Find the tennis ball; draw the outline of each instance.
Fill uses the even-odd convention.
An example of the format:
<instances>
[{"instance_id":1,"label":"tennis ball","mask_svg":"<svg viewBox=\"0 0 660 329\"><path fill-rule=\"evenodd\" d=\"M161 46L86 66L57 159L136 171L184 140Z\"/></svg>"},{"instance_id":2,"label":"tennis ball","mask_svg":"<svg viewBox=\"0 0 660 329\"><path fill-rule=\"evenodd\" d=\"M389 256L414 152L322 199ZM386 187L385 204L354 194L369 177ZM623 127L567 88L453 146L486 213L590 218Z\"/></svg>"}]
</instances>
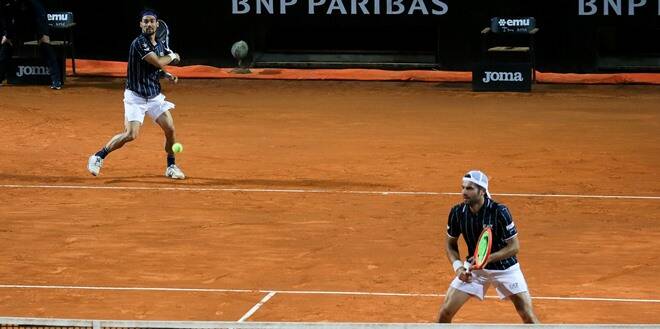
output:
<instances>
[{"instance_id":1,"label":"tennis ball","mask_svg":"<svg viewBox=\"0 0 660 329\"><path fill-rule=\"evenodd\" d=\"M183 151L183 145L179 143L176 143L172 145L172 151L175 153L179 153Z\"/></svg>"}]
</instances>

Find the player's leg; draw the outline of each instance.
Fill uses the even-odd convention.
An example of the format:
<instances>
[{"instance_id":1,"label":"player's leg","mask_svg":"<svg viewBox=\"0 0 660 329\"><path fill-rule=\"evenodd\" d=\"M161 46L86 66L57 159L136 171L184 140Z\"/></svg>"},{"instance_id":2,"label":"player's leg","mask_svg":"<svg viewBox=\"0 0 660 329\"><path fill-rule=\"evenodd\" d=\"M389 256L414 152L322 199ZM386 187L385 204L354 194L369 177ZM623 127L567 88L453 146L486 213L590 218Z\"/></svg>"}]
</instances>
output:
<instances>
[{"instance_id":1,"label":"player's leg","mask_svg":"<svg viewBox=\"0 0 660 329\"><path fill-rule=\"evenodd\" d=\"M175 156L173 151L172 146L176 141L174 122L173 118L169 110L159 115L154 121L160 126L164 133L165 137L165 151L167 154L167 159L166 176L175 179L184 179L185 175L180 168L176 165Z\"/></svg>"},{"instance_id":2,"label":"player's leg","mask_svg":"<svg viewBox=\"0 0 660 329\"><path fill-rule=\"evenodd\" d=\"M491 271L491 275L497 292L501 299L510 298L524 323L539 323L538 319L534 313L532 305L532 301L529 293L527 284L519 264L515 264L507 269L500 271Z\"/></svg>"},{"instance_id":3,"label":"player's leg","mask_svg":"<svg viewBox=\"0 0 660 329\"><path fill-rule=\"evenodd\" d=\"M134 140L138 137L140 129L142 123L138 121L126 121L125 124L125 129L123 132L112 137L109 142L105 145L104 149L107 151L106 155L113 151L118 149L125 145L125 144Z\"/></svg>"},{"instance_id":4,"label":"player's leg","mask_svg":"<svg viewBox=\"0 0 660 329\"><path fill-rule=\"evenodd\" d=\"M98 176L104 160L109 153L120 148L127 143L136 139L139 133L141 122L137 121L125 121L125 129L123 132L112 137L108 143L99 151L89 157L87 167L89 172L94 176Z\"/></svg>"},{"instance_id":5,"label":"player's leg","mask_svg":"<svg viewBox=\"0 0 660 329\"><path fill-rule=\"evenodd\" d=\"M530 295L527 291L513 295L509 296L515 307L517 312L525 324L526 323L540 323L538 319L533 310L532 300Z\"/></svg>"},{"instance_id":6,"label":"player's leg","mask_svg":"<svg viewBox=\"0 0 660 329\"><path fill-rule=\"evenodd\" d=\"M56 54L50 42L50 38L47 34L43 34L38 41L42 56L46 62L49 67L50 71L51 81L52 82L51 87L53 89L58 90L62 88L61 69L57 60Z\"/></svg>"},{"instance_id":7,"label":"player's leg","mask_svg":"<svg viewBox=\"0 0 660 329\"><path fill-rule=\"evenodd\" d=\"M448 290L444 301L438 316L438 323L450 323L455 315L471 296L467 293L454 288L450 286Z\"/></svg>"},{"instance_id":8,"label":"player's leg","mask_svg":"<svg viewBox=\"0 0 660 329\"><path fill-rule=\"evenodd\" d=\"M165 152L169 155L174 155L172 150L172 146L176 141L175 132L175 128L173 118L170 112L166 111L159 116L155 121L161 128L163 130L165 138Z\"/></svg>"}]
</instances>

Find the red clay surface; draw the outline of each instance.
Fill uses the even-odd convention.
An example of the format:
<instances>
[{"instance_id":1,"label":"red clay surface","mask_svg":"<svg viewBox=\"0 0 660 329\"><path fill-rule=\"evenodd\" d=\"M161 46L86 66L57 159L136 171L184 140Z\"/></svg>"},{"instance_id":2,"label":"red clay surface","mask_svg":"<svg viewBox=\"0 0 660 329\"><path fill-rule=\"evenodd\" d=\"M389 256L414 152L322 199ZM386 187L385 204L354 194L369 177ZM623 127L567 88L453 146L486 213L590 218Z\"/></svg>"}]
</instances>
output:
<instances>
[{"instance_id":1,"label":"red clay surface","mask_svg":"<svg viewBox=\"0 0 660 329\"><path fill-rule=\"evenodd\" d=\"M0 86L0 101L3 148L0 159L0 284L347 292L444 293L453 275L443 250L447 212L460 196L308 193L17 188L6 185L68 185L94 187L311 189L354 191L417 191L458 192L463 172L478 167L491 176L492 193L660 196L660 119L658 86L536 86L533 94L473 93L463 84L222 80L182 80L178 86L166 86L165 95L178 106L173 112L184 151L177 161L190 178L176 183L163 177L165 162L162 132L147 118L139 139L108 157L100 177L92 177L85 169L87 158L123 127L123 79L69 79L65 89L55 93L46 87ZM660 323L660 293L653 279L660 270L660 199L595 199L495 196L511 208L520 232L522 267L534 297L620 298L628 301L534 300L541 321L553 323ZM0 316L175 320L237 320L266 295L262 292L199 292L0 288ZM248 320L253 321L433 322L443 297L278 293ZM520 322L510 302L488 299L482 303L472 299L454 320L461 322Z\"/></svg>"}]
</instances>

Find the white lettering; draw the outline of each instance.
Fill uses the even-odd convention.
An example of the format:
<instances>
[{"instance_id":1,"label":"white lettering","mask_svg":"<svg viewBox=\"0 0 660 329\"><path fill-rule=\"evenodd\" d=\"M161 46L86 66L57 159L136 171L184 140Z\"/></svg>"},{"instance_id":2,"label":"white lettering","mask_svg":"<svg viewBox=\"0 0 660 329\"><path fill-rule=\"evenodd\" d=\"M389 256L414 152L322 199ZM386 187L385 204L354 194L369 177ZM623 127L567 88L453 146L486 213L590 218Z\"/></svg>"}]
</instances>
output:
<instances>
[{"instance_id":1,"label":"white lettering","mask_svg":"<svg viewBox=\"0 0 660 329\"><path fill-rule=\"evenodd\" d=\"M511 27L522 26L522 27L531 25L531 20L529 19L510 19L506 20L502 19L497 22L501 26Z\"/></svg>"},{"instance_id":2,"label":"white lettering","mask_svg":"<svg viewBox=\"0 0 660 329\"><path fill-rule=\"evenodd\" d=\"M481 80L485 83L496 82L500 81L509 82L519 82L524 81L523 77L521 72L497 72L485 71L485 77Z\"/></svg>"},{"instance_id":3,"label":"white lettering","mask_svg":"<svg viewBox=\"0 0 660 329\"><path fill-rule=\"evenodd\" d=\"M286 8L289 6L295 5L297 2L297 0L281 0L280 7L280 14L286 14Z\"/></svg>"},{"instance_id":4,"label":"white lettering","mask_svg":"<svg viewBox=\"0 0 660 329\"><path fill-rule=\"evenodd\" d=\"M402 3L403 0L388 0L387 3L387 15L398 15L404 12L405 11L405 7ZM393 6L395 6L399 9L394 10Z\"/></svg>"},{"instance_id":5,"label":"white lettering","mask_svg":"<svg viewBox=\"0 0 660 329\"><path fill-rule=\"evenodd\" d=\"M622 12L622 5L621 0L607 0L604 4L604 14L605 16L609 15L609 11L610 7L613 9L616 14L620 16Z\"/></svg>"},{"instance_id":6,"label":"white lettering","mask_svg":"<svg viewBox=\"0 0 660 329\"><path fill-rule=\"evenodd\" d=\"M413 1L410 8L409 7L408 15L413 15L416 10L421 10L421 11L424 15L428 15L429 13L427 8L423 0L413 0Z\"/></svg>"},{"instance_id":7,"label":"white lettering","mask_svg":"<svg viewBox=\"0 0 660 329\"><path fill-rule=\"evenodd\" d=\"M68 20L68 13L63 13L61 14L47 14L47 20L52 21L64 21Z\"/></svg>"},{"instance_id":8,"label":"white lettering","mask_svg":"<svg viewBox=\"0 0 660 329\"><path fill-rule=\"evenodd\" d=\"M346 9L343 4L342 1L343 0L331 0L331 2L327 12L328 15L332 14L332 11L337 10L338 10L342 13L340 14L346 15L347 13Z\"/></svg>"},{"instance_id":9,"label":"white lettering","mask_svg":"<svg viewBox=\"0 0 660 329\"><path fill-rule=\"evenodd\" d=\"M250 6L247 2L247 0L233 0L232 3L232 14L245 14L249 12L250 10ZM242 6L242 9L239 9L239 5Z\"/></svg>"},{"instance_id":10,"label":"white lettering","mask_svg":"<svg viewBox=\"0 0 660 329\"><path fill-rule=\"evenodd\" d=\"M307 14L312 15L324 14L331 15L409 15L413 16L442 15L447 14L449 7L446 0L306 0ZM237 15L246 14L269 15L286 15L303 1L296 0L232 0L232 14ZM642 7L648 0L625 0L634 2L629 10L635 11L638 7ZM66 14L49 14L49 19L61 19L72 18ZM511 20L512 24L523 24L516 20ZM599 0L578 0L582 1L601 1ZM608 0L612 1L622 1L620 0Z\"/></svg>"},{"instance_id":11,"label":"white lettering","mask_svg":"<svg viewBox=\"0 0 660 329\"><path fill-rule=\"evenodd\" d=\"M647 0L641 0L638 2L637 2L634 0L630 0L628 8L628 15L634 16L635 14L635 8L645 6L647 2Z\"/></svg>"},{"instance_id":12,"label":"white lettering","mask_svg":"<svg viewBox=\"0 0 660 329\"><path fill-rule=\"evenodd\" d=\"M381 13L380 6L380 1L382 0L375 0L374 5L374 14L379 15Z\"/></svg>"},{"instance_id":13,"label":"white lettering","mask_svg":"<svg viewBox=\"0 0 660 329\"><path fill-rule=\"evenodd\" d=\"M308 5L308 14L312 15L315 14L315 7L317 7L325 4L326 0L317 0L319 1L313 0L309 0Z\"/></svg>"},{"instance_id":14,"label":"white lettering","mask_svg":"<svg viewBox=\"0 0 660 329\"><path fill-rule=\"evenodd\" d=\"M366 7L366 2L367 4L369 0L352 0L351 5L351 14L355 15L356 13L357 15L357 9L358 5L362 14L369 15L369 11Z\"/></svg>"},{"instance_id":15,"label":"white lettering","mask_svg":"<svg viewBox=\"0 0 660 329\"><path fill-rule=\"evenodd\" d=\"M256 9L256 13L261 15L262 11L262 7L265 8L267 13L272 14L274 13L274 5L273 0L258 0L257 2Z\"/></svg>"},{"instance_id":16,"label":"white lettering","mask_svg":"<svg viewBox=\"0 0 660 329\"><path fill-rule=\"evenodd\" d=\"M587 16L596 14L597 10L597 8L595 4L594 4L596 0L588 0L588 2L585 2L585 0L580 0L579 3L579 15L582 16ZM586 11L585 5L589 7L589 11Z\"/></svg>"},{"instance_id":17,"label":"white lettering","mask_svg":"<svg viewBox=\"0 0 660 329\"><path fill-rule=\"evenodd\" d=\"M448 5L442 1L438 0L433 0L433 4L440 8L439 10L435 9L432 9L432 14L435 15L443 15L447 13L448 11Z\"/></svg>"},{"instance_id":18,"label":"white lettering","mask_svg":"<svg viewBox=\"0 0 660 329\"><path fill-rule=\"evenodd\" d=\"M49 75L50 71L48 67L42 66L18 66L17 69L16 76L19 77L35 75Z\"/></svg>"}]
</instances>

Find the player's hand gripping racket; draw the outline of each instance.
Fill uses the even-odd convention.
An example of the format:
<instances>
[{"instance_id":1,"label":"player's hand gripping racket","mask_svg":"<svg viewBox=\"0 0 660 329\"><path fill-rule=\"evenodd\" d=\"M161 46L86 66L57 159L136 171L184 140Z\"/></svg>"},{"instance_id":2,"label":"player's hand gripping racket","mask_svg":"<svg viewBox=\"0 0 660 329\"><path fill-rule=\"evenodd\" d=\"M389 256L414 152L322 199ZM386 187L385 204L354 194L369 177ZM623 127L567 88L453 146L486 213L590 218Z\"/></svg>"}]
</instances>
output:
<instances>
[{"instance_id":1,"label":"player's hand gripping racket","mask_svg":"<svg viewBox=\"0 0 660 329\"><path fill-rule=\"evenodd\" d=\"M492 244L492 229L489 227L485 227L479 237L475 251L472 259L473 263L468 269L468 271L482 269L487 263L490 255Z\"/></svg>"},{"instance_id":2,"label":"player's hand gripping racket","mask_svg":"<svg viewBox=\"0 0 660 329\"><path fill-rule=\"evenodd\" d=\"M168 72L164 72L164 70L162 73L163 77L167 79L176 84L178 81L178 77Z\"/></svg>"},{"instance_id":3,"label":"player's hand gripping racket","mask_svg":"<svg viewBox=\"0 0 660 329\"><path fill-rule=\"evenodd\" d=\"M157 42L163 42L165 49L169 52L176 54L176 58L171 61L170 64L174 64L178 63L180 59L179 55L170 49L169 41L170 41L169 34L170 36L170 31L169 27L164 20L160 19L158 21L159 25L156 31L156 38ZM178 83L178 77L168 72L163 71L161 76L167 79L174 83Z\"/></svg>"},{"instance_id":4,"label":"player's hand gripping racket","mask_svg":"<svg viewBox=\"0 0 660 329\"><path fill-rule=\"evenodd\" d=\"M158 21L159 25L156 31L156 40L163 43L167 51L176 54L176 59L171 60L171 64L177 64L180 60L179 55L172 50L171 50L169 42L170 42L170 31L169 27L164 20L160 19Z\"/></svg>"}]
</instances>

